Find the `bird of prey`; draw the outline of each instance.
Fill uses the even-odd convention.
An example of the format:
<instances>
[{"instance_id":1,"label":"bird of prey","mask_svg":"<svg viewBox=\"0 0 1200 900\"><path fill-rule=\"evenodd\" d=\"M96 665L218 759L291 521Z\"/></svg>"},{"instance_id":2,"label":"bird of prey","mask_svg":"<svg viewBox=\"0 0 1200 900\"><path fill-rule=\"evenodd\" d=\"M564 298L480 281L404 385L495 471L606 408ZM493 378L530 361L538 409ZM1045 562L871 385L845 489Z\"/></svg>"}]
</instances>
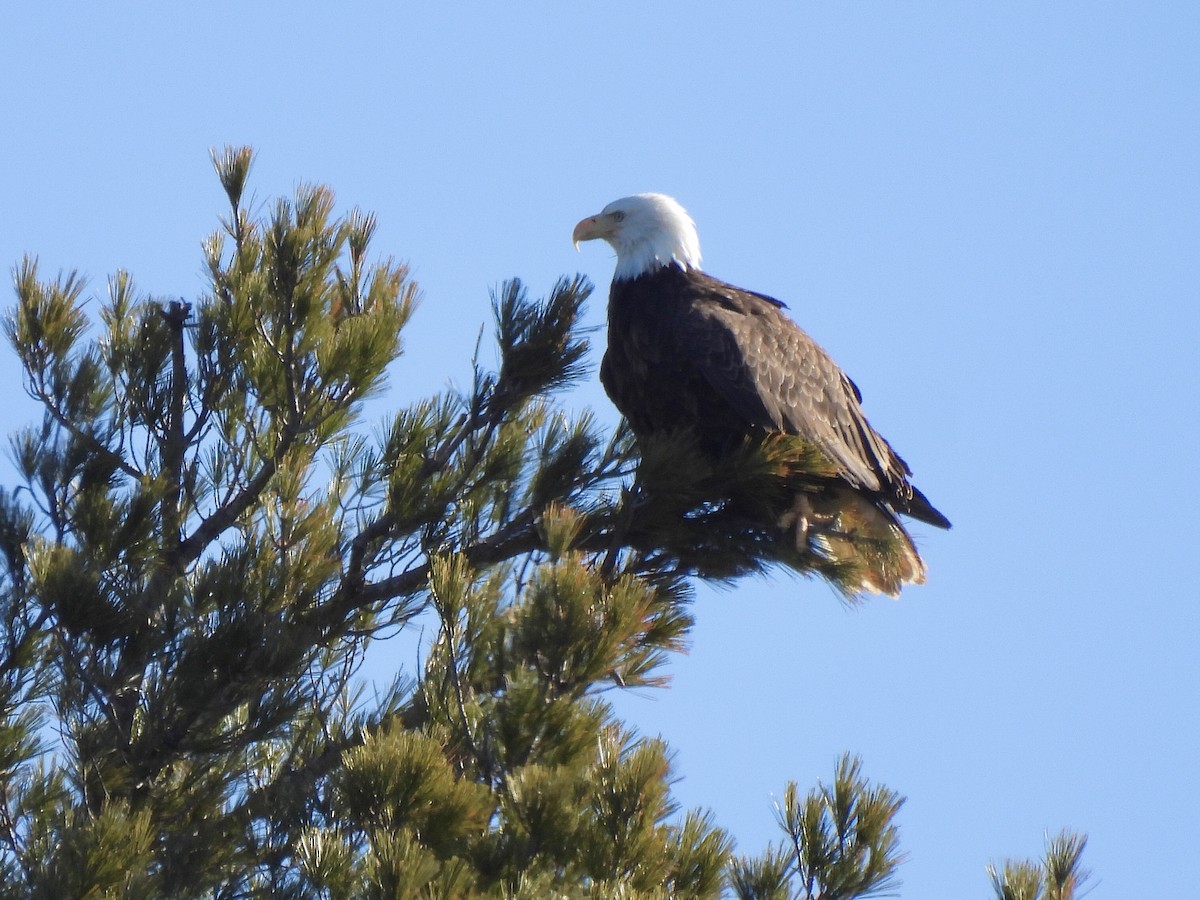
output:
<instances>
[{"instance_id":1,"label":"bird of prey","mask_svg":"<svg viewBox=\"0 0 1200 900\"><path fill-rule=\"evenodd\" d=\"M926 567L898 516L905 515L944 529L951 524L910 481L911 469L864 417L859 389L827 353L783 312L783 304L770 296L734 286L703 272L697 228L684 208L669 196L651 193L624 197L577 223L573 241L604 240L617 252L616 266L608 303L608 343L600 375L605 390L640 441L655 435L691 432L704 453L716 458L774 434L795 435L814 446L836 471L815 490L799 491L776 522L797 542L815 548L829 560L852 563L858 581L851 589L897 596L903 584L925 582ZM894 547L894 553L865 552L865 547Z\"/></svg>"}]
</instances>

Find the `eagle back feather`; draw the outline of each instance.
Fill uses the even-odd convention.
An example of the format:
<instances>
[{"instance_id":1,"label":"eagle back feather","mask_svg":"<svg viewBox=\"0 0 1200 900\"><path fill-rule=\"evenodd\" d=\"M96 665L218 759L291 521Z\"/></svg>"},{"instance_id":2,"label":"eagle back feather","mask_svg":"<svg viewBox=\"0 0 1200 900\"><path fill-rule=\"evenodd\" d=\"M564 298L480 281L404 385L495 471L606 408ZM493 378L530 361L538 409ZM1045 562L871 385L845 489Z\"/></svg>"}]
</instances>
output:
<instances>
[{"instance_id":1,"label":"eagle back feather","mask_svg":"<svg viewBox=\"0 0 1200 900\"><path fill-rule=\"evenodd\" d=\"M731 286L701 272L664 267L653 274L614 284L610 301L609 346L601 372L605 387L637 432L661 431L692 426L711 451L727 450L729 442L750 433L783 432L798 435L819 447L852 486L900 500L907 494L908 467L880 435L872 429L861 410L857 388L824 351L782 311L780 301Z\"/></svg>"}]
</instances>

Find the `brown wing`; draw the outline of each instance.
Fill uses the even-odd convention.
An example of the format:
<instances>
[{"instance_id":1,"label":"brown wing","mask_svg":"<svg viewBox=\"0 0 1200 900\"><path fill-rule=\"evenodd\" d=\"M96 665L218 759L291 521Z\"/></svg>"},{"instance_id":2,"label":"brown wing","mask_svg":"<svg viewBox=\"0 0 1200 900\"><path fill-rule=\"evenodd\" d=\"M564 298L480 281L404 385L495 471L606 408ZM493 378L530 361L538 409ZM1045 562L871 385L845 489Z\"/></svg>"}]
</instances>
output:
<instances>
[{"instance_id":1,"label":"brown wing","mask_svg":"<svg viewBox=\"0 0 1200 900\"><path fill-rule=\"evenodd\" d=\"M901 500L912 496L907 465L871 427L862 412L857 388L820 346L781 311L779 302L705 276L696 279L699 289L678 338L692 349L694 363L710 386L743 417L748 428L793 433L817 445L840 468L842 477L853 486Z\"/></svg>"}]
</instances>

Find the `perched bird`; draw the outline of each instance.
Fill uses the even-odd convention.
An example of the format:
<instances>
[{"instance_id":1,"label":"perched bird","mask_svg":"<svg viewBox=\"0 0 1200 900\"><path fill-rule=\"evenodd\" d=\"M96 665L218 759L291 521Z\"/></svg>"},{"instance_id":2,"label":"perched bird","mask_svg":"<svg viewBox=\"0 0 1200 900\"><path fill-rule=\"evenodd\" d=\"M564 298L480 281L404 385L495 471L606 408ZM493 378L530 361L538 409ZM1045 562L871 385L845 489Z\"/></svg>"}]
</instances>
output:
<instances>
[{"instance_id":1,"label":"perched bird","mask_svg":"<svg viewBox=\"0 0 1200 900\"><path fill-rule=\"evenodd\" d=\"M902 514L945 529L951 524L910 482L910 468L868 422L861 408L861 393L830 356L782 311L784 304L771 297L723 282L703 272L697 228L685 209L672 197L651 193L621 198L578 223L573 232L574 243L602 238L618 254L608 305L608 345L599 374L605 390L641 441L656 435L691 432L704 453L717 459L750 441L780 434L795 435L817 448L835 472L816 489L798 492L786 509L779 509L777 525L797 542L836 562L850 563L858 581L850 589L897 596L903 584L925 582L926 568L897 515ZM869 549L883 546L894 549L884 554Z\"/></svg>"}]
</instances>

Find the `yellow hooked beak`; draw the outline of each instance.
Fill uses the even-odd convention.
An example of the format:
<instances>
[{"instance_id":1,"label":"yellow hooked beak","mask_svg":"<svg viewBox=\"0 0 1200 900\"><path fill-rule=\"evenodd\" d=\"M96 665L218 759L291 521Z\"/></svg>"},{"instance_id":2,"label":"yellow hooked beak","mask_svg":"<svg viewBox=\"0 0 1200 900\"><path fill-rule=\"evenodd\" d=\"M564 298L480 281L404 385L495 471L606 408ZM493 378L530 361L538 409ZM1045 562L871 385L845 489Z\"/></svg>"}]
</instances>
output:
<instances>
[{"instance_id":1,"label":"yellow hooked beak","mask_svg":"<svg viewBox=\"0 0 1200 900\"><path fill-rule=\"evenodd\" d=\"M581 242L596 239L608 239L613 234L615 223L610 215L598 214L584 219L575 226L572 235L574 245L577 251Z\"/></svg>"}]
</instances>

